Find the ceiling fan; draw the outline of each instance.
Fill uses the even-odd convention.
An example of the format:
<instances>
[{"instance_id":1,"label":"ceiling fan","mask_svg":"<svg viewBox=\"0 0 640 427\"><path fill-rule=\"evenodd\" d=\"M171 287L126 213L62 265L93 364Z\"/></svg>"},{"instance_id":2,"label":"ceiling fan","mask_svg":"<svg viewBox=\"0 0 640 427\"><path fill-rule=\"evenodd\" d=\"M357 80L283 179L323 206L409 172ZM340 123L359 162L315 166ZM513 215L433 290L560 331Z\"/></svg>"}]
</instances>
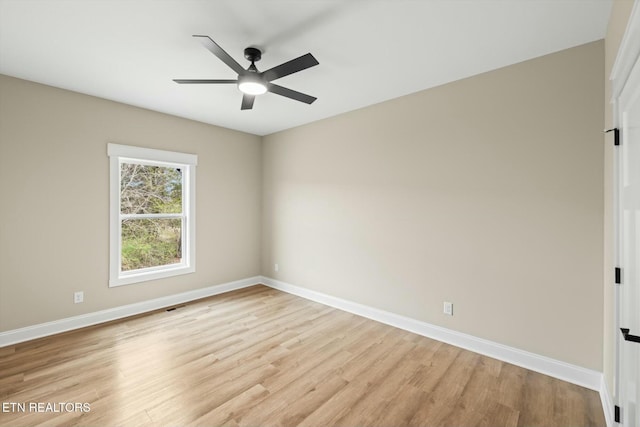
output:
<instances>
[{"instance_id":1,"label":"ceiling fan","mask_svg":"<svg viewBox=\"0 0 640 427\"><path fill-rule=\"evenodd\" d=\"M309 104L313 103L318 98L271 83L272 81L314 66L319 64L312 54L308 53L299 57L262 72L256 68L255 63L261 59L262 52L258 49L253 47L247 47L244 51L244 57L252 63L246 70L207 35L194 35L205 47L238 74L238 78L233 80L229 79L174 79L175 83L184 84L237 84L239 89L243 94L241 110L252 109L256 96L269 92L283 96L291 99Z\"/></svg>"}]
</instances>

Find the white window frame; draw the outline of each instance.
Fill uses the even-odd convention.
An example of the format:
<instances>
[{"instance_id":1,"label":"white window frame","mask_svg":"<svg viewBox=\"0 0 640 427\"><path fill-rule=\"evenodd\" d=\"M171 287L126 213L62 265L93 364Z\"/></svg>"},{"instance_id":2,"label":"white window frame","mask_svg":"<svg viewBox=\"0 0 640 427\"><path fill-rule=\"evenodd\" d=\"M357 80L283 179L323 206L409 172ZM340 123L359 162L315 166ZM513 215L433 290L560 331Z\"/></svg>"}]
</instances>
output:
<instances>
[{"instance_id":1,"label":"white window frame","mask_svg":"<svg viewBox=\"0 0 640 427\"><path fill-rule=\"evenodd\" d=\"M125 285L175 276L195 272L195 195L197 155L109 143L107 149L110 162L110 268L109 287ZM120 199L120 166L122 162L158 166L181 168L182 173L183 205L183 214L162 214L158 216L154 214L136 215L137 218L148 217L174 217L183 219L182 235L183 249L181 263L126 271L121 271L121 230L122 220L131 215L121 214Z\"/></svg>"}]
</instances>

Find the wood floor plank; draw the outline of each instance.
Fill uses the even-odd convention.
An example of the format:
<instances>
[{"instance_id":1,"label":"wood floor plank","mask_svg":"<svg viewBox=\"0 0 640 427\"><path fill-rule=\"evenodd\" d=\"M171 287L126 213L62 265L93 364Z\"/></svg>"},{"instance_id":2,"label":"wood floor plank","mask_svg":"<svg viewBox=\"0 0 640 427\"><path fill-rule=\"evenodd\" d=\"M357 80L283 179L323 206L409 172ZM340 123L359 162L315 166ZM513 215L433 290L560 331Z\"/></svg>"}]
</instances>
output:
<instances>
[{"instance_id":1,"label":"wood floor plank","mask_svg":"<svg viewBox=\"0 0 640 427\"><path fill-rule=\"evenodd\" d=\"M265 398L254 403L253 407L240 416L235 418L241 426L288 426L297 425L311 413L347 384L345 380L336 375L302 377L273 393L269 393ZM335 355L333 360L338 361L342 358L347 358L348 354L342 352Z\"/></svg>"},{"instance_id":2,"label":"wood floor plank","mask_svg":"<svg viewBox=\"0 0 640 427\"><path fill-rule=\"evenodd\" d=\"M188 424L192 426L210 425L208 426L239 425L233 418L238 414L243 413L253 407L256 401L261 400L270 393L261 384L257 384L246 390L222 404L214 408Z\"/></svg>"},{"instance_id":3,"label":"wood floor plank","mask_svg":"<svg viewBox=\"0 0 640 427\"><path fill-rule=\"evenodd\" d=\"M487 406L481 414L482 418L476 427L490 427L495 426L514 427L518 426L519 416L519 411L513 409L507 406L501 404L495 401L493 401ZM594 426L599 424L590 424Z\"/></svg>"},{"instance_id":4,"label":"wood floor plank","mask_svg":"<svg viewBox=\"0 0 640 427\"><path fill-rule=\"evenodd\" d=\"M162 310L44 338L0 348L0 401L18 403L80 402L90 405L90 412L0 411L0 425L14 426L208 426L472 426L603 426L604 419L598 394L593 391L364 318L259 285Z\"/></svg>"}]
</instances>

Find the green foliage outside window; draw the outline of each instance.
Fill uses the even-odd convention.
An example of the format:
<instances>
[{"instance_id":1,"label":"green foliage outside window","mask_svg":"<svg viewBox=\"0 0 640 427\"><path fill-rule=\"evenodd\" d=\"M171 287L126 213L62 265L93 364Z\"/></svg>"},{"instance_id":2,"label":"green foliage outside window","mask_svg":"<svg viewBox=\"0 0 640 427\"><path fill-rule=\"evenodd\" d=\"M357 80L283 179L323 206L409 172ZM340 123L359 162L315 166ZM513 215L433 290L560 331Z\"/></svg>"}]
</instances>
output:
<instances>
[{"instance_id":1,"label":"green foliage outside window","mask_svg":"<svg viewBox=\"0 0 640 427\"><path fill-rule=\"evenodd\" d=\"M133 163L122 163L120 173L121 178L120 197L122 214L182 214L182 174L179 169L159 166L142 165ZM140 218L130 217L122 220L121 270L126 271L177 263L181 261L182 218Z\"/></svg>"}]
</instances>

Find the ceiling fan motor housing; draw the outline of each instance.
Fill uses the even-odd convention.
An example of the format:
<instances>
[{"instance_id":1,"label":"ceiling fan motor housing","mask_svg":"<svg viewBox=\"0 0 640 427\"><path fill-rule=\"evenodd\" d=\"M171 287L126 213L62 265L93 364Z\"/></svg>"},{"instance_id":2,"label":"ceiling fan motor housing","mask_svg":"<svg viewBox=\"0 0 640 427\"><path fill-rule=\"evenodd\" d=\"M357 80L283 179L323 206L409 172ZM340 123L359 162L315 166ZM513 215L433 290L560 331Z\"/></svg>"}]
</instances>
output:
<instances>
[{"instance_id":1,"label":"ceiling fan motor housing","mask_svg":"<svg viewBox=\"0 0 640 427\"><path fill-rule=\"evenodd\" d=\"M248 47L244 49L244 55L246 59L252 62L256 62L260 60L261 58L261 52L258 48Z\"/></svg>"}]
</instances>

